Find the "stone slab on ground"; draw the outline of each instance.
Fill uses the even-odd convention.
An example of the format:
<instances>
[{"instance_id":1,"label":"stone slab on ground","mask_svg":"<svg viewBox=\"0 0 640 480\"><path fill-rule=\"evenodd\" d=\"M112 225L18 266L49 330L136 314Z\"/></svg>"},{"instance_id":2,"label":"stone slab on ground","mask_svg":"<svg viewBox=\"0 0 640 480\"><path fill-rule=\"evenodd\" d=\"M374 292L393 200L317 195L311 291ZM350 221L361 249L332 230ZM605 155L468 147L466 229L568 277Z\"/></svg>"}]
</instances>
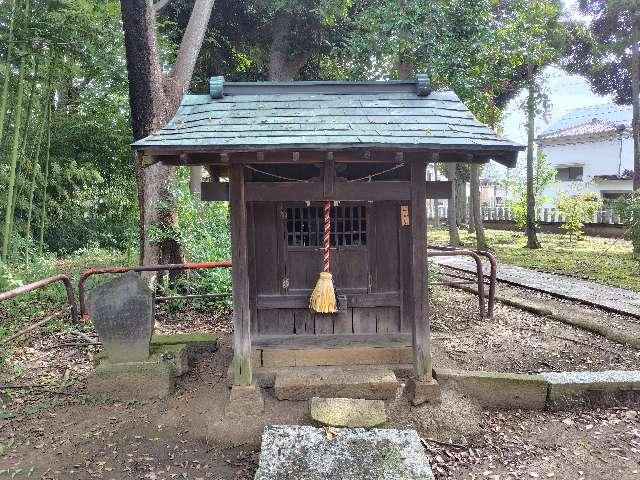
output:
<instances>
[{"instance_id":1,"label":"stone slab on ground","mask_svg":"<svg viewBox=\"0 0 640 480\"><path fill-rule=\"evenodd\" d=\"M313 421L322 425L338 427L367 428L379 427L386 422L386 414L384 401L380 400L353 399L347 398L325 398L313 397L310 402L310 416Z\"/></svg>"},{"instance_id":2,"label":"stone slab on ground","mask_svg":"<svg viewBox=\"0 0 640 480\"><path fill-rule=\"evenodd\" d=\"M503 263L499 263L497 270L497 280L514 285L519 285L564 298L579 301L586 304L604 308L623 314L640 317L640 293L616 287L606 285L565 275L549 273ZM432 257L431 261L437 264L444 265L467 271L475 272L475 263L471 258L457 257ZM483 260L483 273L489 273L489 263Z\"/></svg>"},{"instance_id":3,"label":"stone slab on ground","mask_svg":"<svg viewBox=\"0 0 640 480\"><path fill-rule=\"evenodd\" d=\"M144 362L112 363L105 361L93 370L87 378L87 390L90 394L106 396L123 400L138 400L160 398L165 398L174 391L175 383L175 373L174 366L167 362Z\"/></svg>"},{"instance_id":4,"label":"stone slab on ground","mask_svg":"<svg viewBox=\"0 0 640 480\"><path fill-rule=\"evenodd\" d=\"M366 366L367 367L300 367L278 373L275 380L275 395L280 400L308 400L314 397L331 397L382 400L393 399L400 384L392 370L385 368Z\"/></svg>"},{"instance_id":5,"label":"stone slab on ground","mask_svg":"<svg viewBox=\"0 0 640 480\"><path fill-rule=\"evenodd\" d=\"M626 371L616 370L614 371L590 372L550 372L541 374L549 384L548 407L557 409L568 408L578 405L583 405L603 407L607 407L623 405L640 405L640 371Z\"/></svg>"},{"instance_id":6,"label":"stone slab on ground","mask_svg":"<svg viewBox=\"0 0 640 480\"><path fill-rule=\"evenodd\" d=\"M263 432L259 466L255 476L256 480L433 480L433 474L420 439L414 430L358 429L340 429L335 436L327 433L326 429L304 426L267 426Z\"/></svg>"},{"instance_id":7,"label":"stone slab on ground","mask_svg":"<svg viewBox=\"0 0 640 480\"><path fill-rule=\"evenodd\" d=\"M435 369L436 377L441 387L453 387L468 397L476 399L481 406L488 408L523 409L544 409L547 396L547 382L543 376L535 375L444 369Z\"/></svg>"}]
</instances>

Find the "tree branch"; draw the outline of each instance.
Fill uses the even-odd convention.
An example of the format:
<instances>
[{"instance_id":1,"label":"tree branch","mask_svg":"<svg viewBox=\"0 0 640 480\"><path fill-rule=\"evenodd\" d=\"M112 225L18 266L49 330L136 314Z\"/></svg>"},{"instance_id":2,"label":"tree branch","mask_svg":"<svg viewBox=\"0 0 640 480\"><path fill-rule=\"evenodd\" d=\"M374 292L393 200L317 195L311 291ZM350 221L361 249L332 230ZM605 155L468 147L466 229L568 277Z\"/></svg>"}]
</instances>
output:
<instances>
[{"instance_id":1,"label":"tree branch","mask_svg":"<svg viewBox=\"0 0 640 480\"><path fill-rule=\"evenodd\" d=\"M196 0L186 29L180 46L175 64L169 73L169 76L182 91L186 90L191 79L214 4L216 0Z\"/></svg>"}]
</instances>

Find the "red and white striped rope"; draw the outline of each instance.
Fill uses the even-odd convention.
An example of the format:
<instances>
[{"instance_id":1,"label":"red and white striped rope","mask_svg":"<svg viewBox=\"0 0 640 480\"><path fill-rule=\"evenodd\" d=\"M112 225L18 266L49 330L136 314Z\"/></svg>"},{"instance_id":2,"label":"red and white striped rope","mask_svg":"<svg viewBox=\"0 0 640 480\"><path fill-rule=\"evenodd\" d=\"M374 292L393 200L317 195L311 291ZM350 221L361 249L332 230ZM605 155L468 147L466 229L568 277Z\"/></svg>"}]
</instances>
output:
<instances>
[{"instance_id":1,"label":"red and white striped rope","mask_svg":"<svg viewBox=\"0 0 640 480\"><path fill-rule=\"evenodd\" d=\"M323 272L328 272L330 265L329 257L330 251L330 231L331 225L330 214L331 202L327 200L324 204L323 215L324 213L324 221L323 244Z\"/></svg>"}]
</instances>

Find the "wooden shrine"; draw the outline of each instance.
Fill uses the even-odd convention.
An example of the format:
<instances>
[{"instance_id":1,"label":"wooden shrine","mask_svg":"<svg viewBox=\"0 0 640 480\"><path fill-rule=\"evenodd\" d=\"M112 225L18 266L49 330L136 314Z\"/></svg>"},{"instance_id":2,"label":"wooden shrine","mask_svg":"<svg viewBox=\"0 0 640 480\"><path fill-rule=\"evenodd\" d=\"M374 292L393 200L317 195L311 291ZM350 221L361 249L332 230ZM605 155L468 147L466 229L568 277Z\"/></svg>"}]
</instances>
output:
<instances>
[{"instance_id":1,"label":"wooden shrine","mask_svg":"<svg viewBox=\"0 0 640 480\"><path fill-rule=\"evenodd\" d=\"M209 95L186 95L175 117L158 132L134 144L134 148L151 163L159 161L177 165L205 165L211 180L202 184L202 200L229 200L231 221L234 322L234 384L249 385L252 381L252 362L259 367L271 347L281 350L312 347L315 351L339 347L377 346L401 347L412 346L415 375L419 380L431 380L430 328L427 309L426 198L450 198L450 182L426 182L426 164L438 162L485 162L492 160L514 167L520 146L497 135L493 130L477 121L452 91L431 91L428 78L422 74L412 81L365 82L285 82L225 83L221 77L212 77ZM320 314L309 310L309 298L322 264L322 206L328 199L331 203L330 256L338 307L337 313Z\"/></svg>"}]
</instances>

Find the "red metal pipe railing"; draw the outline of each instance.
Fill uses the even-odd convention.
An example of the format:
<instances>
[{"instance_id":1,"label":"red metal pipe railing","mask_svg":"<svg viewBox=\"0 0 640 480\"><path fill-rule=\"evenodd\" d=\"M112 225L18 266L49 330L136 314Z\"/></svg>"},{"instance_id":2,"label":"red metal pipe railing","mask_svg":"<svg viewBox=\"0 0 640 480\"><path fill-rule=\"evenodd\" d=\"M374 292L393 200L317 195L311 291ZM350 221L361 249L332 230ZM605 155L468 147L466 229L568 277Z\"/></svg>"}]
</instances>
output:
<instances>
[{"instance_id":1,"label":"red metal pipe railing","mask_svg":"<svg viewBox=\"0 0 640 480\"><path fill-rule=\"evenodd\" d=\"M78 284L78 291L79 295L80 311L83 320L87 318L85 295L85 284L88 278L94 275L118 273L125 273L131 271L139 272L148 271L164 271L187 270L206 268L215 268L232 267L231 262L202 262L198 263L171 264L157 265L151 265L127 267L103 268L96 268L88 269L82 272ZM163 297L165 300L169 297Z\"/></svg>"},{"instance_id":2,"label":"red metal pipe railing","mask_svg":"<svg viewBox=\"0 0 640 480\"><path fill-rule=\"evenodd\" d=\"M60 274L33 282L0 294L0 301L8 300L17 296L23 294L42 288L56 282L61 282L65 285L67 300L73 323L78 323L78 313L72 285L70 277L63 274Z\"/></svg>"},{"instance_id":3,"label":"red metal pipe railing","mask_svg":"<svg viewBox=\"0 0 640 480\"><path fill-rule=\"evenodd\" d=\"M471 250L449 249L442 249L441 251L427 250L427 257L442 256L440 257L451 256L467 256L473 258L476 264L478 297L479 301L480 318L484 318L485 314L484 283L484 279L482 261L479 254Z\"/></svg>"},{"instance_id":4,"label":"red metal pipe railing","mask_svg":"<svg viewBox=\"0 0 640 480\"><path fill-rule=\"evenodd\" d=\"M495 294L497 279L497 262L495 256L490 252L486 251L474 250L473 252L479 255L487 258L490 264L489 285L489 293L487 311L488 318L493 318L495 299ZM444 246L433 246L429 245L428 248L446 251L455 251L459 249L454 247ZM448 267L452 269L456 267Z\"/></svg>"}]
</instances>

